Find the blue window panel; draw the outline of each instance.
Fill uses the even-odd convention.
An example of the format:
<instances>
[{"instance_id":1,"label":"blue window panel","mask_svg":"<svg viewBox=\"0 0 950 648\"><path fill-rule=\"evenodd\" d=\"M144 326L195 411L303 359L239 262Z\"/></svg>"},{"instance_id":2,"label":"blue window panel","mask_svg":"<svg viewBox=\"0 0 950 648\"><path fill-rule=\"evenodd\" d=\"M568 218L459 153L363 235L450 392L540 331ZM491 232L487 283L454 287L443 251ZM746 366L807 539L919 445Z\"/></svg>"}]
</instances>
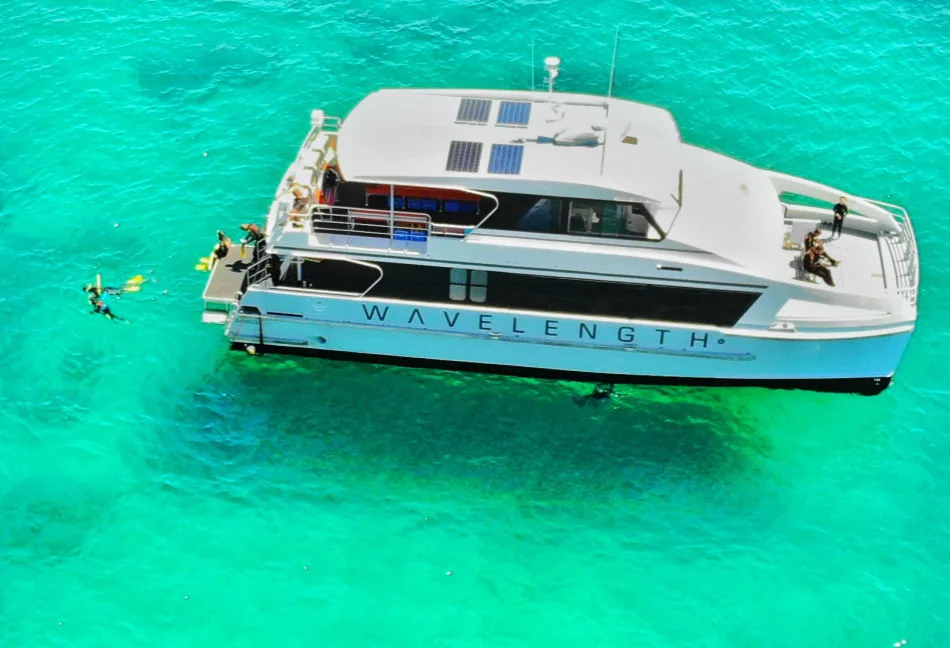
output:
<instances>
[{"instance_id":1,"label":"blue window panel","mask_svg":"<svg viewBox=\"0 0 950 648\"><path fill-rule=\"evenodd\" d=\"M404 206L404 199L400 196L396 196L392 204L392 208L402 210ZM387 206L391 205L390 204L390 200L387 196Z\"/></svg>"},{"instance_id":2,"label":"blue window panel","mask_svg":"<svg viewBox=\"0 0 950 648\"><path fill-rule=\"evenodd\" d=\"M527 126L530 118L531 108L532 103L526 102L502 101L500 105L497 121L497 125Z\"/></svg>"},{"instance_id":3,"label":"blue window panel","mask_svg":"<svg viewBox=\"0 0 950 648\"><path fill-rule=\"evenodd\" d=\"M475 213L477 209L477 203L469 201L445 200L443 204L443 211L450 213Z\"/></svg>"},{"instance_id":4,"label":"blue window panel","mask_svg":"<svg viewBox=\"0 0 950 648\"><path fill-rule=\"evenodd\" d=\"M446 171L467 172L474 173L478 171L482 146L482 142L455 141L451 141L447 158Z\"/></svg>"},{"instance_id":5,"label":"blue window panel","mask_svg":"<svg viewBox=\"0 0 950 648\"><path fill-rule=\"evenodd\" d=\"M524 149L523 145L499 144L492 145L488 168L488 173L515 175L520 174Z\"/></svg>"},{"instance_id":6,"label":"blue window panel","mask_svg":"<svg viewBox=\"0 0 950 648\"><path fill-rule=\"evenodd\" d=\"M434 199L429 199L427 198L422 200L422 210L431 212L438 211L438 201Z\"/></svg>"}]
</instances>

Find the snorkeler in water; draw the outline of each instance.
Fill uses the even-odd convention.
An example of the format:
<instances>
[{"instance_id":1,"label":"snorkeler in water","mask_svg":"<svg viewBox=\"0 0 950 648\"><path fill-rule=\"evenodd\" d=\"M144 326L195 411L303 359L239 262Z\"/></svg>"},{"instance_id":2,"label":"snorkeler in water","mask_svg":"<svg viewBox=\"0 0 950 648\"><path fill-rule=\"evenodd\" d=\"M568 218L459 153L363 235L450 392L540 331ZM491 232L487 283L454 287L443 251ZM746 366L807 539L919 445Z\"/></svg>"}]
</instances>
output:
<instances>
[{"instance_id":1,"label":"snorkeler in water","mask_svg":"<svg viewBox=\"0 0 950 648\"><path fill-rule=\"evenodd\" d=\"M113 321L120 321L131 322L128 319L115 315L107 302L110 295L118 297L125 293L138 292L141 288L142 284L148 281L144 276L137 275L129 279L122 287L102 286L101 277L97 275L96 284L88 283L81 288L88 294L88 302L92 308L91 314L101 314Z\"/></svg>"},{"instance_id":2,"label":"snorkeler in water","mask_svg":"<svg viewBox=\"0 0 950 648\"><path fill-rule=\"evenodd\" d=\"M123 321L127 323L131 323L129 319L115 315L112 311L106 300L107 299L106 294L95 296L90 292L90 303L93 308L90 314L101 314L113 321Z\"/></svg>"},{"instance_id":3,"label":"snorkeler in water","mask_svg":"<svg viewBox=\"0 0 950 648\"><path fill-rule=\"evenodd\" d=\"M597 408L604 402L608 400L614 394L615 386L613 383L598 383L590 394L583 396L573 396L574 403L579 406L584 406L590 401L593 407Z\"/></svg>"},{"instance_id":4,"label":"snorkeler in water","mask_svg":"<svg viewBox=\"0 0 950 648\"><path fill-rule=\"evenodd\" d=\"M96 284L88 283L83 286L83 291L89 293L89 298L90 302L99 297L106 294L119 296L125 293L141 291L141 286L150 280L140 275L136 275L125 282L122 287L106 286L101 286L101 279L97 276Z\"/></svg>"}]
</instances>

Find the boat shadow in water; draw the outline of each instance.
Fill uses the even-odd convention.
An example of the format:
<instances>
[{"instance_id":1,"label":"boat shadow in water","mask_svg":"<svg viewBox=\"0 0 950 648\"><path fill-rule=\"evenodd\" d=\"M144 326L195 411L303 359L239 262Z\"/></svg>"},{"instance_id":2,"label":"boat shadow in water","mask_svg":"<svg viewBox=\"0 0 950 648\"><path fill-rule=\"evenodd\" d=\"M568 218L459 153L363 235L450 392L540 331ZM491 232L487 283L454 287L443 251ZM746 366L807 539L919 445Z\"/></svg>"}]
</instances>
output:
<instances>
[{"instance_id":1,"label":"boat shadow in water","mask_svg":"<svg viewBox=\"0 0 950 648\"><path fill-rule=\"evenodd\" d=\"M166 420L148 460L154 469L206 484L215 493L241 500L269 496L310 498L321 493L347 493L346 497L422 497L434 493L453 493L460 498L513 498L526 506L628 505L631 501L669 497L710 501L720 494L735 504L747 496L760 501L764 494L756 483L770 448L768 438L741 420L720 390L619 387L612 401L597 409L576 407L571 397L590 390L591 385L292 358L230 356L210 380L177 409L148 413Z\"/></svg>"}]
</instances>

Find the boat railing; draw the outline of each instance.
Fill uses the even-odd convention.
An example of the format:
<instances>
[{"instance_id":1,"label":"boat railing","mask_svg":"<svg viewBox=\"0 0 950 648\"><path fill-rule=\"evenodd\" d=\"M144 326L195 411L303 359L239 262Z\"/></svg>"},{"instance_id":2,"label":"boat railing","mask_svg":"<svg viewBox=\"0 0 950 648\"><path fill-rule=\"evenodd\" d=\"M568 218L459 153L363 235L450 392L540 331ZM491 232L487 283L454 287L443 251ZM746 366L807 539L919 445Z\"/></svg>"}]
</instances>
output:
<instances>
[{"instance_id":1,"label":"boat railing","mask_svg":"<svg viewBox=\"0 0 950 648\"><path fill-rule=\"evenodd\" d=\"M248 288L253 285L265 285L272 280L269 263L269 256L264 254L263 247L258 248L255 245L252 249L252 261L245 272L240 291L242 295L246 293Z\"/></svg>"},{"instance_id":2,"label":"boat railing","mask_svg":"<svg viewBox=\"0 0 950 648\"><path fill-rule=\"evenodd\" d=\"M311 213L311 227L315 234L328 234L330 246L341 245L345 247L379 247L370 243L367 239L385 239L387 248L396 249L406 249L408 244L424 245L432 232L431 220L428 214L416 212L395 212L359 207L344 207L319 204L314 206Z\"/></svg>"},{"instance_id":3,"label":"boat railing","mask_svg":"<svg viewBox=\"0 0 950 648\"><path fill-rule=\"evenodd\" d=\"M309 146L316 138L319 135L324 132L329 133L334 133L338 132L344 120L341 117L325 115L322 111L316 110L311 113L311 120L312 128L305 141L305 146Z\"/></svg>"},{"instance_id":4,"label":"boat railing","mask_svg":"<svg viewBox=\"0 0 950 648\"><path fill-rule=\"evenodd\" d=\"M907 210L901 206L887 202L865 199L874 204L889 211L899 226L898 230L883 237L890 252L895 269L896 291L912 305L916 305L919 285L919 254L912 222Z\"/></svg>"}]
</instances>

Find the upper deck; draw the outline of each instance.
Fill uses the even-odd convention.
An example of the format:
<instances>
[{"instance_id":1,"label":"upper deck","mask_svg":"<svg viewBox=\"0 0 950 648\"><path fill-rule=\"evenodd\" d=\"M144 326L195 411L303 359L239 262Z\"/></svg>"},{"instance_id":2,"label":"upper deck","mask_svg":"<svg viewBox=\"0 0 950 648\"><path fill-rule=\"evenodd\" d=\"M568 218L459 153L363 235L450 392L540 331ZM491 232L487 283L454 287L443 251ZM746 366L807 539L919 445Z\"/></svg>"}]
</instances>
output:
<instances>
[{"instance_id":1,"label":"upper deck","mask_svg":"<svg viewBox=\"0 0 950 648\"><path fill-rule=\"evenodd\" d=\"M522 265L573 272L612 272L619 276L656 276L650 280L763 284L792 281L795 277L781 243L789 228L788 193L831 203L845 192L800 178L759 169L729 157L681 142L675 123L667 111L626 100L558 93L441 90L383 90L367 96L344 121L315 114L314 127L280 186L268 222L271 245L298 255L342 255L380 258L379 253L426 257L430 262L510 264L515 257ZM852 212L846 227L871 241L897 234L908 242L901 256L911 260L901 274L904 286L875 276L883 271L848 263L847 276L835 296L912 290L916 294L916 251L908 219L868 200L849 195ZM329 195L323 185L327 166L335 167L343 182ZM290 180L309 188L307 203L297 210ZM830 207L796 215L812 221L830 216ZM543 232L527 221L540 214L545 220Z\"/></svg>"}]
</instances>

